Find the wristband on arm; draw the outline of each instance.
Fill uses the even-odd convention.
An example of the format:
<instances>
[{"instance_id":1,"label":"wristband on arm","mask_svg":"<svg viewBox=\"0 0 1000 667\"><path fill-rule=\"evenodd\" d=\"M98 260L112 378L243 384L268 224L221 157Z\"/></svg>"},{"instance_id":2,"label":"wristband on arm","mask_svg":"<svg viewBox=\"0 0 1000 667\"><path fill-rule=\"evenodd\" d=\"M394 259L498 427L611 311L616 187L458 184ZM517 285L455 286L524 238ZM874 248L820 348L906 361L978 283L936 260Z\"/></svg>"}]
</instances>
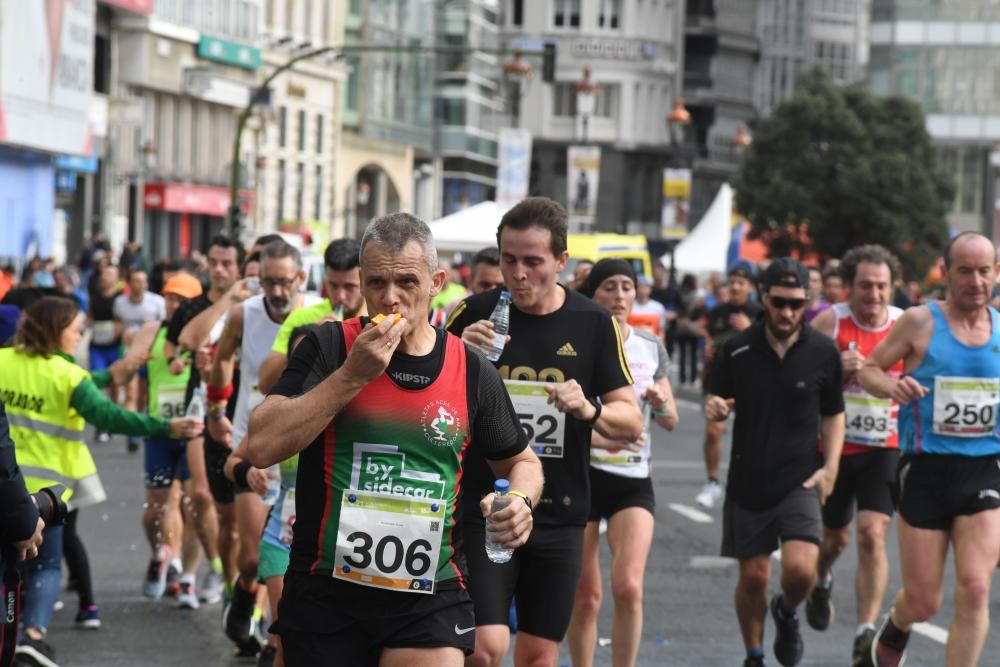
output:
<instances>
[{"instance_id":1,"label":"wristband on arm","mask_svg":"<svg viewBox=\"0 0 1000 667\"><path fill-rule=\"evenodd\" d=\"M207 390L206 394L209 401L214 402L227 401L232 395L234 390L231 383L226 386L221 388L220 388L210 384L207 385Z\"/></svg>"},{"instance_id":2,"label":"wristband on arm","mask_svg":"<svg viewBox=\"0 0 1000 667\"><path fill-rule=\"evenodd\" d=\"M244 487L249 487L247 480L247 472L253 467L251 463L247 461L242 461L234 465L233 472L234 481L238 484Z\"/></svg>"}]
</instances>

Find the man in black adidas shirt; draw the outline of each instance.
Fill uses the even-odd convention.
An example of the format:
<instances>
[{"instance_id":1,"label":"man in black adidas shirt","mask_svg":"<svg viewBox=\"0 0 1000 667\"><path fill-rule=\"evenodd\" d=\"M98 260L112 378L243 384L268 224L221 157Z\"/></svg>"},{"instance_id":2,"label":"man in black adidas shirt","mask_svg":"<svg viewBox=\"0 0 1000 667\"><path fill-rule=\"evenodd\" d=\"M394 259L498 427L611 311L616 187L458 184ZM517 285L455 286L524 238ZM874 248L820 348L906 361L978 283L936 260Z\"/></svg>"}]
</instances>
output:
<instances>
[{"instance_id":1,"label":"man in black adidas shirt","mask_svg":"<svg viewBox=\"0 0 1000 667\"><path fill-rule=\"evenodd\" d=\"M361 287L371 313L398 314L372 326L367 318L322 324L301 341L272 392L251 416L248 449L252 464L262 468L300 452L295 495L295 521L290 561L280 605L278 628L288 665L375 665L386 667L459 667L475 644L473 604L466 590L465 553L483 553L484 542L462 544L463 522L484 523L479 505L464 513L458 503L464 481L464 461L471 457L489 461L491 473L510 481L511 505L491 515L502 547L518 548L527 540L533 523L530 508L541 496L541 467L517 422L517 415L495 369L466 343L428 324L431 297L445 285L427 225L409 214L397 213L370 222L361 245Z\"/></svg>"},{"instance_id":2,"label":"man in black adidas shirt","mask_svg":"<svg viewBox=\"0 0 1000 667\"><path fill-rule=\"evenodd\" d=\"M531 443L542 460L546 483L535 517L535 529L526 546L516 551L511 562L497 566L476 550L469 553L470 587L476 608L476 651L466 665L500 665L511 642L506 621L512 596L516 598L519 621L515 664L555 665L571 613L581 565L583 534L589 514L589 465L591 428L611 439L633 441L640 437L643 425L619 331L608 311L556 282L568 259L566 211L551 199L535 197L526 199L505 214L499 226L498 237L504 282L511 295L509 339L497 364ZM454 312L446 328L480 348L494 339L490 316L499 298L499 289L469 297ZM481 497L490 491L493 479L481 456L471 453L465 460L464 512L474 513ZM482 523L470 521L465 523L466 541L471 544L484 540Z\"/></svg>"}]
</instances>

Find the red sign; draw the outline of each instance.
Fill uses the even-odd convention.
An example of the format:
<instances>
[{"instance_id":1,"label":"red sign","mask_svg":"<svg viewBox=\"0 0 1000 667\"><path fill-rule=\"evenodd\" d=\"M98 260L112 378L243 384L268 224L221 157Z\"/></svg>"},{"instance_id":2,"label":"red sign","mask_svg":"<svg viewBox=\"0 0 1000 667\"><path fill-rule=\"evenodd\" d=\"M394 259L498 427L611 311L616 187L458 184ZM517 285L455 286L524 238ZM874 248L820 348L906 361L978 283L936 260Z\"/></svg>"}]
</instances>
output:
<instances>
[{"instance_id":1,"label":"red sign","mask_svg":"<svg viewBox=\"0 0 1000 667\"><path fill-rule=\"evenodd\" d=\"M135 13L145 15L150 15L153 8L153 0L101 0L104 4L112 6Z\"/></svg>"},{"instance_id":2,"label":"red sign","mask_svg":"<svg viewBox=\"0 0 1000 667\"><path fill-rule=\"evenodd\" d=\"M178 213L223 217L227 215L230 204L229 190L223 187L178 183L151 182L146 184L143 193L143 204L145 209L163 210ZM250 213L253 192L246 190L240 192L242 202L241 207L244 213Z\"/></svg>"}]
</instances>

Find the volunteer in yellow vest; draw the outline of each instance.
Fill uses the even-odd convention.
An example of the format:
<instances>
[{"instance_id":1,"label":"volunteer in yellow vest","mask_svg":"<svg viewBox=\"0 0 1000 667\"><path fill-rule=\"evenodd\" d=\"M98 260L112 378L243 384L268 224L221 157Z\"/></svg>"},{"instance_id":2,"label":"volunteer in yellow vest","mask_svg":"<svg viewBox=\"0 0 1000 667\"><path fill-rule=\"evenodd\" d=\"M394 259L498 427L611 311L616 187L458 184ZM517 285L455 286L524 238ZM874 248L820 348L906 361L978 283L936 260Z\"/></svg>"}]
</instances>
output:
<instances>
[{"instance_id":1,"label":"volunteer in yellow vest","mask_svg":"<svg viewBox=\"0 0 1000 667\"><path fill-rule=\"evenodd\" d=\"M19 322L14 347L0 350L0 393L7 407L11 435L15 442L16 453L29 493L60 482L68 487L63 500L75 503L88 503L103 495L95 463L83 438L86 423L91 422L101 431L164 437L192 437L202 428L200 423L182 417L169 421L128 412L103 395L89 373L75 364L72 355L77 348L86 320L74 301L60 297L46 297L26 309ZM19 652L29 659L43 654L45 633L61 588L62 526L51 526L46 529L39 555L27 566L33 585L24 609L24 637ZM99 374L99 383L107 384L109 375Z\"/></svg>"}]
</instances>

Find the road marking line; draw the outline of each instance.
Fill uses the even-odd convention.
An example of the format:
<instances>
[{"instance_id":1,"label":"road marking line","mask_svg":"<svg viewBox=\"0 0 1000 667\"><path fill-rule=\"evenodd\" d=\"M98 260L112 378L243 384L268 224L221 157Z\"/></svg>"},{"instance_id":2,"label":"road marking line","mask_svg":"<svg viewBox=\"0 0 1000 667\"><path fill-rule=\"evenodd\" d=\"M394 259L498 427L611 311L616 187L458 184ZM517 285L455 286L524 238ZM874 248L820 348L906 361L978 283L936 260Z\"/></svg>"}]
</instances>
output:
<instances>
[{"instance_id":1,"label":"road marking line","mask_svg":"<svg viewBox=\"0 0 1000 667\"><path fill-rule=\"evenodd\" d=\"M669 503L668 508L677 513L697 523L713 523L713 517L692 507L676 503Z\"/></svg>"},{"instance_id":2,"label":"road marking line","mask_svg":"<svg viewBox=\"0 0 1000 667\"><path fill-rule=\"evenodd\" d=\"M736 559L719 556L695 556L690 559L689 567L693 568L708 569L720 569L729 567L736 564Z\"/></svg>"},{"instance_id":3,"label":"road marking line","mask_svg":"<svg viewBox=\"0 0 1000 667\"><path fill-rule=\"evenodd\" d=\"M942 644L946 644L948 637L948 631L938 626L928 623L917 623L912 626L911 630L932 640Z\"/></svg>"}]
</instances>

